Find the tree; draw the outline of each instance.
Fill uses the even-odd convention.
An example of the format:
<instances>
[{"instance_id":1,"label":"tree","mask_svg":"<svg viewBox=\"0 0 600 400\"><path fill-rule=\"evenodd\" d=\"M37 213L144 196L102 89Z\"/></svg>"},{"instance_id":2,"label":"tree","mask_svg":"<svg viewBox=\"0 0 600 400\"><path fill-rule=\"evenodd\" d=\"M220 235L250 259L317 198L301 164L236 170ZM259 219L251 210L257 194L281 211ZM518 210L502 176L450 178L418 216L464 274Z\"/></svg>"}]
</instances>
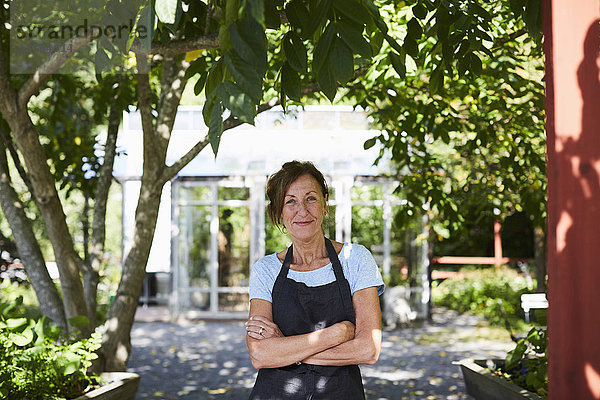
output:
<instances>
[{"instance_id":1,"label":"tree","mask_svg":"<svg viewBox=\"0 0 600 400\"><path fill-rule=\"evenodd\" d=\"M8 37L21 27L9 28L8 17L9 1L0 11L0 111L5 123L8 147L14 139L20 155L12 157L16 165L22 157L24 179L30 183L30 191L46 227L60 273L62 299L50 281L34 236L29 233L30 220L24 215L8 218L30 276L38 276L43 285L34 285L38 298L47 305L42 311L59 322L87 314L93 322L97 281L97 264L103 248L106 196L110 185L116 133L122 110L131 103L126 94L134 81L143 128L144 163L140 194L136 211L133 244L123 263L122 278L105 326L102 350L104 365L100 368L108 370L124 370L130 351L130 332L141 288L156 222L162 186L171 179L209 143L216 154L222 132L243 123L252 123L257 113L288 101L300 101L305 96L321 92L333 102L339 86L352 80L370 64L372 55L378 53L383 37L395 48L399 47L392 37L382 32L388 30L377 8L370 0L339 2L329 0L293 1L274 0L208 1L157 0L155 6L158 22L154 26L151 9L135 3L108 0L104 9L104 21L133 15L135 21L150 21L144 32L153 32L151 48L144 46L140 23L124 38L97 37L91 28L69 39L29 75L12 77L8 72ZM98 160L93 227L89 261L85 262L76 250L55 185L51 167L58 163L48 162L39 137L39 129L32 120L31 99L43 88L61 84L52 74L87 51L89 42L94 42L97 50L94 55L96 75L104 103L110 111L105 114L108 131L103 160ZM207 136L173 165L166 165L166 152L182 91L190 77L197 78L194 91L205 96L204 117L209 129ZM21 208L21 200L11 184L9 171L1 172L7 177L1 193L12 196L1 203L7 217ZM135 79L127 80L108 71L116 60L126 60L125 65L136 64ZM117 88L113 93L107 93L102 88ZM135 63L129 56L130 50L135 52ZM72 135L75 125L65 129ZM121 73L128 74L127 68L121 67ZM56 110L63 113L65 105Z\"/></svg>"},{"instance_id":2,"label":"tree","mask_svg":"<svg viewBox=\"0 0 600 400\"><path fill-rule=\"evenodd\" d=\"M409 202L396 217L402 224L422 213L425 206L431 215L434 233L444 238L460 236L465 226L464 219L466 215L497 219L496 212L504 217L523 211L540 231L545 225L545 152L543 58L540 34L540 3L519 1L498 2L455 1L429 2L414 1L399 10L384 10L390 14L384 16L402 43L402 52L388 59L377 56L373 64L390 63L395 69L383 74L373 65L358 87L352 85L349 93L357 102L370 110L375 127L383 131L379 136L368 141L365 148L379 144L382 156L386 153L391 156L399 181L398 190Z\"/></svg>"}]
</instances>

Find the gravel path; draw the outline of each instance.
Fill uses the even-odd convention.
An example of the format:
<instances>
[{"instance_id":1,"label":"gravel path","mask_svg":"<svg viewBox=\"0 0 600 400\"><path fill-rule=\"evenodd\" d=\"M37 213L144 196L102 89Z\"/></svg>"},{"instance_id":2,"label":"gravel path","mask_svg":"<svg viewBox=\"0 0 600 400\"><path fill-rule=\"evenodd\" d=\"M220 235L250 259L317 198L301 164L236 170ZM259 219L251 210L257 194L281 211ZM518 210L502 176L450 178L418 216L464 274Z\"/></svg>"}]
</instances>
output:
<instances>
[{"instance_id":1,"label":"gravel path","mask_svg":"<svg viewBox=\"0 0 600 400\"><path fill-rule=\"evenodd\" d=\"M127 370L141 374L141 381L136 400L149 399L247 399L255 379L256 373L249 360L245 343L244 321L196 321L166 322L163 314L151 308L139 311L132 332L132 352ZM508 338L499 340L490 340L485 338L489 332L479 318L469 315L463 315L447 310L435 309L432 321L417 327L384 331L381 355L378 364L371 366L361 366L364 384L368 400L416 399L472 399L466 394L459 368L451 362L466 358L500 357L513 347Z\"/></svg>"}]
</instances>

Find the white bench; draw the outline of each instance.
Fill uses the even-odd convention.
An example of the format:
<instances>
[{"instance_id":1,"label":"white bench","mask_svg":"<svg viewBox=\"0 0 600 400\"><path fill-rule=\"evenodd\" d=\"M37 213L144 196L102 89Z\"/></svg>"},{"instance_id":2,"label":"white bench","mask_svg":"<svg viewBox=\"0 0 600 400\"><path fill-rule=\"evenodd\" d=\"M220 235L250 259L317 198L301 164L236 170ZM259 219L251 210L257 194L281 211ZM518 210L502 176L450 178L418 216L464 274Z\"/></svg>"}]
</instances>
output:
<instances>
[{"instance_id":1,"label":"white bench","mask_svg":"<svg viewBox=\"0 0 600 400\"><path fill-rule=\"evenodd\" d=\"M533 293L529 294L521 294L521 306L525 314L525 319L528 324L530 321L530 309L548 309L548 302L545 293Z\"/></svg>"}]
</instances>

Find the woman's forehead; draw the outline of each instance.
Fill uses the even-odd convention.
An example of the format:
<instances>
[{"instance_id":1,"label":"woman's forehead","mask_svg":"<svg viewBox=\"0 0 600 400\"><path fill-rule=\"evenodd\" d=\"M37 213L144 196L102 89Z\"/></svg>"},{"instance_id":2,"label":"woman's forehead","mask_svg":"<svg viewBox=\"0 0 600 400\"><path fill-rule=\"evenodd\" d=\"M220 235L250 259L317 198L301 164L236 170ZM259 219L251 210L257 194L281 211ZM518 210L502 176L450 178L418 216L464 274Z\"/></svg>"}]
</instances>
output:
<instances>
[{"instance_id":1,"label":"woman's forehead","mask_svg":"<svg viewBox=\"0 0 600 400\"><path fill-rule=\"evenodd\" d=\"M300 193L301 194L307 194L311 192L319 193L320 187L316 180L310 175L303 175L292 182L286 191L286 196L292 193L296 194Z\"/></svg>"}]
</instances>

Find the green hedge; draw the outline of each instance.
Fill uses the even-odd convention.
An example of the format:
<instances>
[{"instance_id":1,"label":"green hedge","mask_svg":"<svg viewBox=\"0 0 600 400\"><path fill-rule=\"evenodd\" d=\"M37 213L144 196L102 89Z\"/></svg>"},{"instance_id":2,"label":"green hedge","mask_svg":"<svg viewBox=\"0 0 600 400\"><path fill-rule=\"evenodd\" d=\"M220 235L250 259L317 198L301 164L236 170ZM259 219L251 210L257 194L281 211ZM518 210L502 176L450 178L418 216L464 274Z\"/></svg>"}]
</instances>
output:
<instances>
[{"instance_id":1,"label":"green hedge","mask_svg":"<svg viewBox=\"0 0 600 400\"><path fill-rule=\"evenodd\" d=\"M457 276L447 279L433 289L433 299L435 304L444 306L462 312L474 312L487 318L493 325L501 325L505 322L502 310L503 306L508 318L512 320L520 319L522 314L520 303L521 294L530 292L532 288L528 288L525 278L512 269L503 266L498 268L491 267L477 268L470 267L461 269Z\"/></svg>"}]
</instances>

